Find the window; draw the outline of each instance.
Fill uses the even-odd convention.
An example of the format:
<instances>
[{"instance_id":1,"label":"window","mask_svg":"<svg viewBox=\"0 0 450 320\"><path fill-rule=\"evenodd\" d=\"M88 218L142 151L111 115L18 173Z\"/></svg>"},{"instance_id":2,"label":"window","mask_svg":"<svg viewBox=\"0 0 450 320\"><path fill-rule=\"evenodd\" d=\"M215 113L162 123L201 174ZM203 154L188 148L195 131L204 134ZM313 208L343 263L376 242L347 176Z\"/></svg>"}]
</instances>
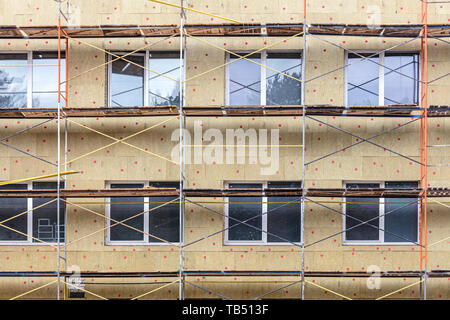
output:
<instances>
[{"instance_id":1,"label":"window","mask_svg":"<svg viewBox=\"0 0 450 320\"><path fill-rule=\"evenodd\" d=\"M52 200L55 198L0 198L0 222L9 219L4 225L20 232L17 232L6 228L0 227L0 244L12 244L16 243L21 244L27 243L42 244L38 239L45 242L52 243L57 242L58 229L60 233L60 242L64 242L65 236L64 222L65 214L65 205L63 201L60 202L60 223L58 228L57 221L57 202L55 201L48 204L37 209L32 209ZM34 182L27 184L15 184L0 186L0 189L7 190L48 189L56 189L58 183L54 182ZM33 210L25 214L15 217L20 214L29 210ZM64 188L64 183L61 181L61 188ZM35 238L28 237L25 235L31 235Z\"/></svg>"},{"instance_id":2,"label":"window","mask_svg":"<svg viewBox=\"0 0 450 320\"><path fill-rule=\"evenodd\" d=\"M157 105L179 105L180 100L179 95L179 74L180 56L178 52L146 52L130 54L124 53L115 53L119 56L124 56L127 61L114 57L110 57L109 71L109 105L113 107L130 106Z\"/></svg>"},{"instance_id":3,"label":"window","mask_svg":"<svg viewBox=\"0 0 450 320\"><path fill-rule=\"evenodd\" d=\"M149 213L149 233L160 238L174 243L179 242L179 203L174 201L174 202L161 207ZM151 197L150 200L149 209L155 208L175 199L175 197ZM158 188L179 188L179 182L150 182L148 186ZM155 238L149 237L149 242L154 243L162 243L162 241Z\"/></svg>"},{"instance_id":4,"label":"window","mask_svg":"<svg viewBox=\"0 0 450 320\"><path fill-rule=\"evenodd\" d=\"M292 78L301 79L301 53L274 53L265 51L259 54L254 54L246 58L267 66L269 68L264 68L259 65L244 59L240 59L232 55L228 55L228 62L232 62L227 66L227 105L233 106L244 105L297 105L301 104L301 82ZM280 71L292 77L278 73L274 70ZM239 55L246 55L243 52Z\"/></svg>"},{"instance_id":5,"label":"window","mask_svg":"<svg viewBox=\"0 0 450 320\"><path fill-rule=\"evenodd\" d=\"M174 243L179 242L179 204L176 200L172 203L162 206L164 204L177 198L175 197L116 197L108 199L110 204L107 207L107 216L116 221L107 220L107 225L112 227L108 228L107 239L107 244L166 244L161 239ZM179 182L151 182L149 183L109 183L108 188L142 188L146 187L169 188L179 188ZM134 230L116 222L128 219L124 223L134 228ZM152 209L161 206L159 209Z\"/></svg>"},{"instance_id":6,"label":"window","mask_svg":"<svg viewBox=\"0 0 450 320\"><path fill-rule=\"evenodd\" d=\"M232 197L228 205L228 227L231 228L227 230L228 235L227 239L230 241L262 241L263 236L261 231L251 227L251 226L262 229L263 220L262 211L263 213L262 197ZM237 188L262 189L263 184L233 184L228 184L228 188L232 189ZM247 225L243 224L239 224L239 221L244 221L257 216L258 217L247 222Z\"/></svg>"},{"instance_id":7,"label":"window","mask_svg":"<svg viewBox=\"0 0 450 320\"><path fill-rule=\"evenodd\" d=\"M62 200L60 203L60 224L59 229L57 223L57 202L55 201L38 209L33 210L32 228L33 232L32 233L34 237L47 242L56 242L58 229L60 233L60 241L64 241L65 229L64 231L65 204ZM32 187L35 189L57 189L57 183L53 182L33 182ZM33 207L41 205L52 200L54 198L33 198ZM60 188L64 188L64 183L60 182Z\"/></svg>"},{"instance_id":8,"label":"window","mask_svg":"<svg viewBox=\"0 0 450 320\"><path fill-rule=\"evenodd\" d=\"M368 244L373 243L406 243L417 242L418 236L418 204L413 202L418 200L415 198L372 198L346 197L344 205L344 221L343 225L344 229L344 242ZM417 188L418 182L383 182L381 183L346 183L345 188ZM366 224L358 226L362 222L371 221Z\"/></svg>"},{"instance_id":9,"label":"window","mask_svg":"<svg viewBox=\"0 0 450 320\"><path fill-rule=\"evenodd\" d=\"M19 214L28 210L28 202L26 198L0 198L0 217L1 221L11 218ZM8 227L14 229L23 233L28 234L28 230L27 215L23 215L8 221L2 224ZM27 237L19 233L6 228L0 227L0 241L27 241ZM0 189L7 190L25 190L29 187L25 184L12 184L8 185L0 186Z\"/></svg>"},{"instance_id":10,"label":"window","mask_svg":"<svg viewBox=\"0 0 450 320\"><path fill-rule=\"evenodd\" d=\"M38 66L32 68L33 72L32 79L32 107L57 107L58 99L58 66L54 66L58 64L58 54L49 52L33 52L33 64L38 65ZM61 59L61 82L65 80L65 59ZM65 107L65 102L63 98L61 98L61 106ZM65 85L61 86L61 90L65 89ZM65 95L64 90L61 94ZM52 66L45 66L50 65Z\"/></svg>"},{"instance_id":11,"label":"window","mask_svg":"<svg viewBox=\"0 0 450 320\"><path fill-rule=\"evenodd\" d=\"M172 80L170 78L179 81L179 69L180 63L179 58L180 56L178 52L150 52L148 61L150 70L148 76L149 83L148 84L149 100L148 105L174 105L179 106L180 101L179 90L179 83ZM168 76L166 78L162 75Z\"/></svg>"},{"instance_id":12,"label":"window","mask_svg":"<svg viewBox=\"0 0 450 320\"><path fill-rule=\"evenodd\" d=\"M371 53L358 53L365 57L370 57L363 61L361 56L351 53L347 53L346 70L346 106L359 105L373 106L382 105L411 104L418 104L419 80L419 55L416 53L406 53L384 52L379 54Z\"/></svg>"},{"instance_id":13,"label":"window","mask_svg":"<svg viewBox=\"0 0 450 320\"><path fill-rule=\"evenodd\" d=\"M28 60L26 53L16 54L10 54L0 53L0 64L3 65L0 69L0 105L4 108L23 108L27 107L28 66L27 68ZM11 66L6 68L5 65Z\"/></svg>"},{"instance_id":14,"label":"window","mask_svg":"<svg viewBox=\"0 0 450 320\"><path fill-rule=\"evenodd\" d=\"M298 199L296 202L297 197L267 197L268 205L268 211L271 211L267 216L268 222L267 231L272 233L267 235L268 241L273 243L286 242L270 234L273 234L293 242L301 242L300 236L301 218L301 209ZM301 188L301 184L298 182L268 182L268 188L272 189L281 188ZM276 209L282 205L284 206L279 209Z\"/></svg>"},{"instance_id":15,"label":"window","mask_svg":"<svg viewBox=\"0 0 450 320\"><path fill-rule=\"evenodd\" d=\"M144 103L144 69L124 60L119 59L111 63L110 94L110 106L142 106ZM144 65L145 54L134 54L126 57L126 59L139 65Z\"/></svg>"},{"instance_id":16,"label":"window","mask_svg":"<svg viewBox=\"0 0 450 320\"><path fill-rule=\"evenodd\" d=\"M110 224L116 224L116 221L121 221L127 219L124 223L136 229L144 231L144 215L142 215L129 219L130 218L144 211L144 198L142 197L131 198L123 197L110 198L110 218L116 220L114 221L110 221ZM109 239L112 241L144 241L144 234L120 224L117 224L109 229L110 231ZM144 184L111 184L110 189L120 188L143 188Z\"/></svg>"},{"instance_id":17,"label":"window","mask_svg":"<svg viewBox=\"0 0 450 320\"><path fill-rule=\"evenodd\" d=\"M296 201L297 197L231 197L226 199L226 210L225 227L230 229L225 230L225 244L290 244L290 242L300 243L302 241L301 236L301 207L300 200ZM242 188L250 189L277 188L301 188L301 182L269 182L267 183L229 183L226 187L231 189ZM238 223L247 220L246 224Z\"/></svg>"},{"instance_id":18,"label":"window","mask_svg":"<svg viewBox=\"0 0 450 320\"><path fill-rule=\"evenodd\" d=\"M58 86L58 58L57 53L51 52L23 52L19 53L0 53L0 107L5 108L16 108L35 107L56 108L58 103L58 94L57 90ZM61 78L65 80L65 64L64 53L62 53L61 64ZM61 97L61 106L65 106L65 101ZM61 86L63 91L66 86ZM61 92L64 96L64 91Z\"/></svg>"}]
</instances>

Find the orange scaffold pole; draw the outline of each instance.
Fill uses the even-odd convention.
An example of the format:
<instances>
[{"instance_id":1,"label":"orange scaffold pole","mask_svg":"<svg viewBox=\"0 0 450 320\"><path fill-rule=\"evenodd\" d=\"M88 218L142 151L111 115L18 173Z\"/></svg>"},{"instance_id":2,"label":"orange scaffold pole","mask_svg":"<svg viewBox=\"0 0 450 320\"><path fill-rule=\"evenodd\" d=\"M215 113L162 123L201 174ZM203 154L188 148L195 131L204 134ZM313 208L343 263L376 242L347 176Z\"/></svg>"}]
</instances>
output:
<instances>
[{"instance_id":1,"label":"orange scaffold pole","mask_svg":"<svg viewBox=\"0 0 450 320\"><path fill-rule=\"evenodd\" d=\"M421 246L420 253L420 269L424 271L424 282L423 299L426 300L427 294L427 195L428 183L427 170L428 172L427 151L428 140L427 133L427 118L428 114L427 110L428 106L428 22L427 18L428 4L428 0L421 1L421 22L423 25L421 47L421 95L420 106L422 110L421 119L421 173L420 186L423 191L421 198L420 231L420 242Z\"/></svg>"}]
</instances>

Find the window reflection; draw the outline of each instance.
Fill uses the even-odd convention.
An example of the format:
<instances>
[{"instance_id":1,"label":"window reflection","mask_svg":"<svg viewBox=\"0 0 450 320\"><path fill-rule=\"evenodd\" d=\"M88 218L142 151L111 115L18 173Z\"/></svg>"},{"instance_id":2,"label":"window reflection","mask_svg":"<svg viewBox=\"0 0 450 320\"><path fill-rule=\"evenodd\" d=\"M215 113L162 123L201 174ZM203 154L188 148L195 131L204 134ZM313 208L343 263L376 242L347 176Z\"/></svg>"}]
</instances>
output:
<instances>
[{"instance_id":1,"label":"window reflection","mask_svg":"<svg viewBox=\"0 0 450 320\"><path fill-rule=\"evenodd\" d=\"M229 74L229 105L260 105L265 103L265 105L296 105L301 104L301 65L301 58L300 53L291 52L289 53L270 53L263 52L263 54L254 54L249 57L253 62L235 57L230 57ZM267 68L257 64L259 63L267 66ZM265 88L265 93L260 89ZM265 73L265 78L262 77Z\"/></svg>"},{"instance_id":2,"label":"window reflection","mask_svg":"<svg viewBox=\"0 0 450 320\"><path fill-rule=\"evenodd\" d=\"M113 197L109 199L111 203L110 208L110 216L113 221L111 221L110 236L110 241L142 241L144 238L143 229L144 231L144 216L139 214L144 211L144 197ZM122 188L143 188L144 184L133 184L119 183L117 184L111 184L111 189ZM122 221L126 219L126 225L133 227L130 228L122 224L115 223L114 221Z\"/></svg>"},{"instance_id":3,"label":"window reflection","mask_svg":"<svg viewBox=\"0 0 450 320\"><path fill-rule=\"evenodd\" d=\"M301 63L300 54L296 53L269 53L267 56L267 66L272 69L266 69L266 105L297 105L301 104L301 82L279 73L273 70L280 71L294 78L301 79Z\"/></svg>"},{"instance_id":4,"label":"window reflection","mask_svg":"<svg viewBox=\"0 0 450 320\"><path fill-rule=\"evenodd\" d=\"M385 66L391 69L385 69L385 105L396 104L418 104L418 81L417 83L419 72L419 56L416 54L408 55L391 53L385 55ZM407 76L400 75L402 74Z\"/></svg>"},{"instance_id":5,"label":"window reflection","mask_svg":"<svg viewBox=\"0 0 450 320\"><path fill-rule=\"evenodd\" d=\"M149 71L149 105L179 105L180 101L179 88L179 82L175 82L174 80L179 81L179 53L171 52L151 52L149 60L149 69L153 71Z\"/></svg>"},{"instance_id":6,"label":"window reflection","mask_svg":"<svg viewBox=\"0 0 450 320\"><path fill-rule=\"evenodd\" d=\"M378 55L368 53L362 54L348 54L347 81L347 106L358 105L376 106L381 103L385 105L412 104L418 104L419 81L419 55L414 53L401 53L391 52ZM384 78L379 76L384 72ZM368 58L362 61L363 57ZM382 63L384 60L384 68Z\"/></svg>"},{"instance_id":7,"label":"window reflection","mask_svg":"<svg viewBox=\"0 0 450 320\"><path fill-rule=\"evenodd\" d=\"M385 242L405 242L407 239L411 241L417 241L418 235L418 204L409 204L418 200L415 198L388 198L385 207L385 213L393 212L385 216L385 228L387 232L385 234ZM386 182L385 188L389 189L418 188L418 183L416 182Z\"/></svg>"},{"instance_id":8,"label":"window reflection","mask_svg":"<svg viewBox=\"0 0 450 320\"><path fill-rule=\"evenodd\" d=\"M37 209L34 209L32 214L33 224L33 242L41 242L36 239L48 242L58 242L58 229L59 231L59 240L64 243L65 235L65 224L64 220L65 216L65 203L60 199L60 215L59 224L58 226L57 209L57 202L55 201ZM57 182L33 182L33 189L45 190L46 189L57 189ZM35 208L44 204L52 200L52 198L33 198L33 207ZM64 182L60 182L60 189L64 188Z\"/></svg>"},{"instance_id":9,"label":"window reflection","mask_svg":"<svg viewBox=\"0 0 450 320\"><path fill-rule=\"evenodd\" d=\"M29 106L28 99L30 95L31 107L56 108L58 104L58 55L56 52L35 52L31 53L0 53L0 108L24 108ZM65 78L65 62L64 53L61 54L61 83ZM61 106L65 107L65 100L61 97ZM63 89L61 94L65 94ZM61 89L66 88L63 85ZM31 84L30 88L27 84Z\"/></svg>"},{"instance_id":10,"label":"window reflection","mask_svg":"<svg viewBox=\"0 0 450 320\"><path fill-rule=\"evenodd\" d=\"M416 242L418 238L418 209L417 198L386 198L382 200L378 198L346 197L345 209L345 239L348 241L373 241L385 243L399 243ZM417 188L419 184L415 181L389 181L384 183L385 189L404 189ZM345 188L378 188L384 185L377 183L348 183ZM366 221L366 225L361 223Z\"/></svg>"},{"instance_id":11,"label":"window reflection","mask_svg":"<svg viewBox=\"0 0 450 320\"><path fill-rule=\"evenodd\" d=\"M241 240L249 241L262 240L262 233L257 229L251 227L262 228L262 197L232 197L229 205L228 214L231 219L229 219L228 239L232 241ZM262 184L254 184L234 183L229 185L229 189L242 188L262 189ZM239 223L245 220L247 224Z\"/></svg>"},{"instance_id":12,"label":"window reflection","mask_svg":"<svg viewBox=\"0 0 450 320\"><path fill-rule=\"evenodd\" d=\"M346 197L346 213L345 217L346 235L346 240L357 240L362 241L375 240L379 240L379 229L380 225L379 212L379 199L373 198ZM352 188L356 189L361 188L378 188L381 186L377 183L375 184L369 183L351 183L346 185L346 188ZM362 224L362 222L366 222L366 224Z\"/></svg>"},{"instance_id":13,"label":"window reflection","mask_svg":"<svg viewBox=\"0 0 450 320\"><path fill-rule=\"evenodd\" d=\"M144 101L144 69L134 64L142 66L144 65L144 54L135 54L133 55L127 55L126 58L129 62L120 59L115 61L112 64L111 85L111 106L116 106L120 107L125 106L142 106Z\"/></svg>"},{"instance_id":14,"label":"window reflection","mask_svg":"<svg viewBox=\"0 0 450 320\"><path fill-rule=\"evenodd\" d=\"M268 230L267 241L270 242L276 242L281 243L286 242L278 237L294 242L301 242L301 205L298 200L298 197L268 197L267 200L268 204L267 225ZM268 188L272 189L281 188L301 188L301 182L268 182Z\"/></svg>"},{"instance_id":15,"label":"window reflection","mask_svg":"<svg viewBox=\"0 0 450 320\"><path fill-rule=\"evenodd\" d=\"M27 107L27 72L28 68L23 65L27 65L27 53L20 54L6 53L0 53L0 65L4 66L0 68L0 108L22 108Z\"/></svg>"},{"instance_id":16,"label":"window reflection","mask_svg":"<svg viewBox=\"0 0 450 320\"><path fill-rule=\"evenodd\" d=\"M147 64L145 60L146 53L137 53L132 55L128 55L124 58L130 62L120 59L112 63L112 69L110 83L111 106L142 106L145 104L154 106L157 105L179 105L180 101L179 92L179 52L150 52ZM146 97L144 89L145 85L148 85L148 98ZM122 57L124 54L117 54Z\"/></svg>"},{"instance_id":17,"label":"window reflection","mask_svg":"<svg viewBox=\"0 0 450 320\"><path fill-rule=\"evenodd\" d=\"M27 219L28 219L27 215L19 215L28 210L27 198L0 198L0 222L9 219L8 221L1 223L8 228L0 228L0 241L26 241L28 232ZM1 190L27 190L27 184L10 184L1 186L0 187ZM13 229L21 232L21 233L10 230Z\"/></svg>"},{"instance_id":18,"label":"window reflection","mask_svg":"<svg viewBox=\"0 0 450 320\"><path fill-rule=\"evenodd\" d=\"M261 75L260 66L247 60L241 59L237 61L237 57L231 57L229 62L234 62L229 65L229 103L231 106L246 105L261 105ZM250 59L261 64L261 58L259 53L248 57Z\"/></svg>"},{"instance_id":19,"label":"window reflection","mask_svg":"<svg viewBox=\"0 0 450 320\"><path fill-rule=\"evenodd\" d=\"M55 52L33 52L33 64L39 66L33 66L33 83L32 106L35 107L41 107L56 108L58 105L58 65L58 54ZM65 80L65 69L66 71L64 55L62 55L61 64L61 82ZM65 100L61 97L61 106L65 107ZM61 90L65 88L65 85L61 86ZM64 91L61 92L64 96ZM46 65L52 65L50 66L44 66Z\"/></svg>"},{"instance_id":20,"label":"window reflection","mask_svg":"<svg viewBox=\"0 0 450 320\"><path fill-rule=\"evenodd\" d=\"M175 201L176 197L149 197L149 210L153 210L148 213L149 229L149 233L157 237L174 243L179 241L179 235L180 237L179 228L180 224L179 203ZM155 188L179 188L179 182L150 182L148 186ZM154 237L149 236L149 243L162 243L162 241ZM171 201L174 201L168 205L167 203Z\"/></svg>"},{"instance_id":21,"label":"window reflection","mask_svg":"<svg viewBox=\"0 0 450 320\"><path fill-rule=\"evenodd\" d=\"M347 69L348 75L347 74L348 88L348 105L359 105L374 106L379 105L379 64L379 57L375 56L363 61L359 61L364 58L357 55L349 54L348 59L348 63L349 65ZM371 56L370 54L365 54L366 57Z\"/></svg>"}]
</instances>

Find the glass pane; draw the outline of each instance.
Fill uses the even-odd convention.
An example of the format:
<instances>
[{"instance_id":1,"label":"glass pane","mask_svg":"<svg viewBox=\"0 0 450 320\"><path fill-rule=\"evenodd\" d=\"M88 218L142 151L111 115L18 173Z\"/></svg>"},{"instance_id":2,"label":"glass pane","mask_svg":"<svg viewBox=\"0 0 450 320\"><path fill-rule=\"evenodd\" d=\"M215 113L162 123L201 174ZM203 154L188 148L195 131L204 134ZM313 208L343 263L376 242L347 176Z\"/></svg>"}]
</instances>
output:
<instances>
[{"instance_id":1,"label":"glass pane","mask_svg":"<svg viewBox=\"0 0 450 320\"><path fill-rule=\"evenodd\" d=\"M301 82L298 81L269 69L266 69L266 105L297 105L301 104ZM301 57L300 53L269 53L267 56L267 66L271 68L282 72L297 79L301 79Z\"/></svg>"},{"instance_id":2,"label":"glass pane","mask_svg":"<svg viewBox=\"0 0 450 320\"><path fill-rule=\"evenodd\" d=\"M0 222L10 218L28 210L27 207L27 198L0 198ZM27 221L27 214L25 214L3 223L7 227L14 229L23 233L28 234ZM0 226L0 241L26 241L27 237L21 234L6 228ZM0 189L5 190L26 190L28 185L22 184L11 184L9 185L0 186Z\"/></svg>"},{"instance_id":3,"label":"glass pane","mask_svg":"<svg viewBox=\"0 0 450 320\"><path fill-rule=\"evenodd\" d=\"M292 242L300 242L301 240L300 233L301 235L301 205L299 197L268 197L268 209L269 213L267 214L268 226L268 232L274 234L274 235L268 234L267 236L268 242L286 242L280 238L273 236L277 235ZM301 188L301 182L269 182L268 188ZM289 202L294 202L292 203L286 204Z\"/></svg>"},{"instance_id":4,"label":"glass pane","mask_svg":"<svg viewBox=\"0 0 450 320\"><path fill-rule=\"evenodd\" d=\"M261 231L244 224L239 224L239 221L243 221L256 216L260 216L245 223L258 228L262 230L262 197L230 197L229 200L228 216L235 219L228 219L229 228L228 233L228 241L236 240L249 241L262 240L262 233ZM230 184L229 188L250 188L261 189L263 184Z\"/></svg>"},{"instance_id":5,"label":"glass pane","mask_svg":"<svg viewBox=\"0 0 450 320\"><path fill-rule=\"evenodd\" d=\"M33 65L33 100L32 105L33 107L56 108L58 104L58 67L53 65L58 65L58 54L55 52L34 52L33 55ZM62 54L61 65L61 82L66 81L65 74L66 69L65 64L64 54ZM65 95L64 88L65 90L65 85L61 85L62 95ZM61 96L61 106L65 107L65 101ZM51 66L44 66L49 65Z\"/></svg>"},{"instance_id":6,"label":"glass pane","mask_svg":"<svg viewBox=\"0 0 450 320\"><path fill-rule=\"evenodd\" d=\"M175 199L177 197L150 197L149 200L150 201L149 208L150 209L160 206L162 207L149 212L149 233L167 241L174 242L179 242L179 205L178 201L162 206L165 203ZM179 182L152 182L148 185L152 187L161 188L179 188ZM157 243L162 241L149 236L149 242Z\"/></svg>"},{"instance_id":7,"label":"glass pane","mask_svg":"<svg viewBox=\"0 0 450 320\"><path fill-rule=\"evenodd\" d=\"M22 108L27 107L27 65L27 54L0 53L0 107L5 108Z\"/></svg>"},{"instance_id":8,"label":"glass pane","mask_svg":"<svg viewBox=\"0 0 450 320\"><path fill-rule=\"evenodd\" d=\"M33 210L33 237L46 242L57 242L58 233L57 216L57 202L55 201L38 209ZM65 203L60 200L60 222L59 226L60 234L60 242L64 242L65 233L64 224ZM33 182L33 189L57 189L57 183L55 182ZM33 207L36 207L54 199L55 198L33 198ZM60 188L64 188L64 182L60 182ZM33 239L33 242L40 242L34 239Z\"/></svg>"},{"instance_id":9,"label":"glass pane","mask_svg":"<svg viewBox=\"0 0 450 320\"><path fill-rule=\"evenodd\" d=\"M111 88L111 106L143 106L144 78L144 69L124 60L117 60L112 63ZM124 58L139 65L144 66L144 55L129 55Z\"/></svg>"},{"instance_id":10,"label":"glass pane","mask_svg":"<svg viewBox=\"0 0 450 320\"><path fill-rule=\"evenodd\" d=\"M379 198L370 198L348 197L346 199L346 214L345 218L346 224L346 240L358 240L362 241L369 240L379 240L379 218ZM360 183L358 184L347 184L346 188L379 188L379 184ZM372 218L373 220L367 224L356 227L354 227L362 222L371 220ZM370 226L370 225L378 227L376 228ZM361 220L359 221L352 218L354 218ZM351 231L347 229L352 228Z\"/></svg>"},{"instance_id":11,"label":"glass pane","mask_svg":"<svg viewBox=\"0 0 450 320\"><path fill-rule=\"evenodd\" d=\"M238 58L230 57L230 62L234 63L229 64L229 101L231 106L246 105L261 105L261 66L243 59L234 62ZM260 55L259 54L246 57L256 62L261 63Z\"/></svg>"},{"instance_id":12,"label":"glass pane","mask_svg":"<svg viewBox=\"0 0 450 320\"><path fill-rule=\"evenodd\" d=\"M179 53L173 52L151 52L149 60L149 69L153 71L149 71L149 105L174 105L178 106L180 101L179 96L179 83L174 81L175 80L179 81L179 68L180 64L179 59Z\"/></svg>"},{"instance_id":13,"label":"glass pane","mask_svg":"<svg viewBox=\"0 0 450 320\"><path fill-rule=\"evenodd\" d=\"M110 224L113 225L120 221L127 219L144 211L144 197L112 197L110 200L110 218L114 219L116 222L110 220ZM118 224L110 228L110 241L140 241L144 240L144 234L121 224ZM144 214L141 215L123 222L125 224L139 230L143 231L144 219ZM111 184L111 189L118 188L143 188L143 184Z\"/></svg>"},{"instance_id":14,"label":"glass pane","mask_svg":"<svg viewBox=\"0 0 450 320\"><path fill-rule=\"evenodd\" d=\"M371 62L372 61L379 63L379 57L375 56L363 61L359 61L363 58L349 53L348 58L347 76L348 86L348 106L357 105L361 105L374 106L379 105L379 65L375 63Z\"/></svg>"},{"instance_id":15,"label":"glass pane","mask_svg":"<svg viewBox=\"0 0 450 320\"><path fill-rule=\"evenodd\" d=\"M398 72L397 73L388 69L385 69L385 105L400 104L417 104L418 100L418 83L417 81L419 77L418 60L418 55L406 55L394 54L390 55L386 54L385 59L385 66ZM398 73L404 74L405 76Z\"/></svg>"},{"instance_id":16,"label":"glass pane","mask_svg":"<svg viewBox=\"0 0 450 320\"><path fill-rule=\"evenodd\" d=\"M417 242L418 235L418 204L408 204L419 200L416 198L386 198L385 201L385 230L389 232L385 232L385 242L409 242L407 241ZM418 188L418 183L416 182L386 182L386 188Z\"/></svg>"}]
</instances>

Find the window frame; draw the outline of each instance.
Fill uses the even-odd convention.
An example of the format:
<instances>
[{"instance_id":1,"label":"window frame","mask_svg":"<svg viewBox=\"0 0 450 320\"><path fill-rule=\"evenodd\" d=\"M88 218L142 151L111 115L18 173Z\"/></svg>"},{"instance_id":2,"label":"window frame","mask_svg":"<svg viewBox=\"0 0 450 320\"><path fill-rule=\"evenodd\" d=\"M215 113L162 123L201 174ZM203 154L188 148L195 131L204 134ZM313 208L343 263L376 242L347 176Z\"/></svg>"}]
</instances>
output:
<instances>
[{"instance_id":1,"label":"window frame","mask_svg":"<svg viewBox=\"0 0 450 320\"><path fill-rule=\"evenodd\" d=\"M147 105L148 99L148 65L149 51L147 50L144 52L136 52L132 54L129 54L131 52L118 51L112 52L116 55L124 55L128 54L131 56L144 56L143 84L144 82L143 91L143 106ZM109 107L118 107L112 105L112 96L111 92L112 88L112 64L113 56L108 55L108 59L107 80L107 102Z\"/></svg>"},{"instance_id":2,"label":"window frame","mask_svg":"<svg viewBox=\"0 0 450 320\"><path fill-rule=\"evenodd\" d=\"M267 68L260 66L261 73L260 75L261 79L260 84L260 105L265 106L267 105ZM230 107L230 73L231 53L226 53L226 57L225 80L225 105ZM273 53L289 53L298 54L300 60L303 64L302 56L303 58L303 50L293 50L283 51L278 50L272 51L264 50L259 52L262 65L267 66L267 58L268 54ZM253 52L248 50L246 51L238 51L234 53L242 55L248 54ZM301 95L303 92L304 82L302 80L301 85ZM301 73L303 70L301 65L301 67ZM248 63L253 63L252 61Z\"/></svg>"},{"instance_id":3,"label":"window frame","mask_svg":"<svg viewBox=\"0 0 450 320\"><path fill-rule=\"evenodd\" d=\"M130 51L113 51L113 54L119 55L140 56L144 56L143 84L144 82L143 91L143 106L149 106L150 97L149 92L149 76L151 71L149 69L149 64L150 54L156 52L171 52L179 54L179 51L173 50L162 50L144 50L146 51L141 51L130 54ZM107 105L112 108L119 107L112 105L112 97L111 93L112 83L112 65L111 61L116 58L108 54L108 58L107 79ZM186 65L185 57L183 57L183 65ZM185 84L181 84L183 85L183 92L185 89ZM180 60L179 56L176 60Z\"/></svg>"},{"instance_id":4,"label":"window frame","mask_svg":"<svg viewBox=\"0 0 450 320\"><path fill-rule=\"evenodd\" d=\"M27 201L27 211L28 209L27 218L27 240L21 241L16 240L12 241L0 240L0 246L17 246L21 245L34 246L46 246L50 244L54 245L58 243L57 241L53 242L45 241L46 242L33 241L33 197L29 197L24 199L28 200ZM28 181L30 182L18 183L19 184L27 185L27 190L33 190L32 185L33 187L33 181ZM67 237L66 230L66 212L64 212L65 219L63 224L64 228L64 232L65 238ZM52 182L56 184L58 183L55 181L43 181L46 182ZM65 241L60 241L60 243L65 243ZM67 211L67 206L66 209Z\"/></svg>"},{"instance_id":5,"label":"window frame","mask_svg":"<svg viewBox=\"0 0 450 320\"><path fill-rule=\"evenodd\" d=\"M26 62L27 66L26 65L27 71L27 85L26 90L27 104L26 108L33 108L33 70L33 54L39 52L46 52L53 53L57 51L42 50L28 51L21 50L7 51L2 50L0 53L5 54L26 54L27 56ZM61 59L65 59L65 51L61 51ZM52 109L57 109L57 107L45 106L45 108ZM61 94L65 93L65 91L62 87ZM65 99L61 97L62 104ZM47 67L42 67L45 68ZM57 90L56 93L57 95Z\"/></svg>"},{"instance_id":6,"label":"window frame","mask_svg":"<svg viewBox=\"0 0 450 320\"><path fill-rule=\"evenodd\" d=\"M342 227L342 245L372 245L407 246L415 246L416 244L412 242L384 242L385 228L385 205L389 198L373 198L375 199L379 199L379 230L378 228L379 236L379 240L346 240L346 207L347 197L343 197L342 208L343 212ZM362 180L349 180L343 182L343 188L346 188L347 184L364 183L375 183L379 184L379 188L385 188L385 183L391 181L368 180L370 181ZM417 205L417 233L416 235L419 240L420 218L420 207L421 206ZM396 180L394 181L408 182L412 182L412 180Z\"/></svg>"},{"instance_id":7,"label":"window frame","mask_svg":"<svg viewBox=\"0 0 450 320\"><path fill-rule=\"evenodd\" d=\"M171 244L164 242L149 242L149 218L148 214L150 197L144 197L143 211L145 211L143 224L144 228L143 240L136 240L118 241L110 240L111 227L111 197L109 197L105 206L106 221L105 221L107 229L105 235L105 246L125 246L129 245L136 246L170 246ZM106 189L111 189L111 184L143 184L143 188L149 187L151 182L167 182L165 181L154 181L132 180L128 181L115 180L111 180L106 183ZM178 242L170 242L177 245L180 244L179 240Z\"/></svg>"},{"instance_id":8,"label":"window frame","mask_svg":"<svg viewBox=\"0 0 450 320\"><path fill-rule=\"evenodd\" d=\"M354 52L350 52L347 50L345 50L344 59L344 64L345 68L344 73L344 104L345 108L349 108L348 99L348 73L349 54L355 53L372 55L373 54L377 54L379 58L378 73L378 106L382 106L387 105L384 103L385 97L385 70L389 70L384 67L386 52L384 51L380 52L373 50L351 50ZM415 99L417 99L416 104L419 103L420 94L419 91L419 81L421 81L420 61L418 61L417 72L416 95ZM392 53L398 54L411 55L419 55L420 57L420 52L414 51L393 51Z\"/></svg>"},{"instance_id":9,"label":"window frame","mask_svg":"<svg viewBox=\"0 0 450 320\"><path fill-rule=\"evenodd\" d=\"M264 231L258 231L262 233L262 240L229 240L229 205L230 197L225 197L224 200L224 230L225 228L223 239L225 245L232 245L247 246L251 245L264 246L285 246L302 245L304 241L304 235L300 224L300 242L267 242L268 220L268 214L263 214L268 211L268 197L263 194L262 199L262 225L261 229ZM246 181L238 180L236 181L227 181L225 184L225 188L228 189L230 184L262 184L262 190L269 188L267 183L276 181ZM284 182L283 180L278 182ZM298 213L301 214L301 211Z\"/></svg>"}]
</instances>

